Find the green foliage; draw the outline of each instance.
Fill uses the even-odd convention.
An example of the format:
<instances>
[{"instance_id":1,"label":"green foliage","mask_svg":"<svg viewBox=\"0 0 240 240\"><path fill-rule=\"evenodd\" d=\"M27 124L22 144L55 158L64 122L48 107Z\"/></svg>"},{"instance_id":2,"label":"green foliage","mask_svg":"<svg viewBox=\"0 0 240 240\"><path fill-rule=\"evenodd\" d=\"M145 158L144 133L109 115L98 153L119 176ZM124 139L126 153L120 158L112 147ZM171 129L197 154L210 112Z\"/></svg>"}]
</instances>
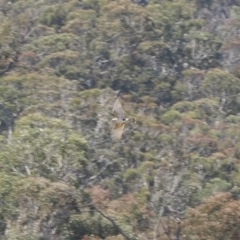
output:
<instances>
[{"instance_id":1,"label":"green foliage","mask_svg":"<svg viewBox=\"0 0 240 240\"><path fill-rule=\"evenodd\" d=\"M214 193L227 191L231 189L231 183L228 183L227 181L219 179L220 178L214 178L208 182L202 190L200 190L198 194L200 199L205 199L210 196L214 194Z\"/></svg>"},{"instance_id":2,"label":"green foliage","mask_svg":"<svg viewBox=\"0 0 240 240\"><path fill-rule=\"evenodd\" d=\"M212 96L225 96L223 95L230 96L235 94L239 91L240 85L240 80L232 75L223 71L218 69L214 69L214 70L208 72L203 82L203 89Z\"/></svg>"},{"instance_id":3,"label":"green foliage","mask_svg":"<svg viewBox=\"0 0 240 240\"><path fill-rule=\"evenodd\" d=\"M33 43L34 45L33 51L34 50L35 50L40 53L44 51L45 53L45 50L48 54L60 51L65 51L66 49L71 50L77 50L76 46L78 41L78 38L73 34L67 33L63 33L61 34L56 34L48 36L43 37L37 40Z\"/></svg>"},{"instance_id":4,"label":"green foliage","mask_svg":"<svg viewBox=\"0 0 240 240\"><path fill-rule=\"evenodd\" d=\"M127 169L125 173L124 174L124 178L127 180L125 181L129 181L137 179L139 175L136 169Z\"/></svg>"},{"instance_id":5,"label":"green foliage","mask_svg":"<svg viewBox=\"0 0 240 240\"><path fill-rule=\"evenodd\" d=\"M46 24L47 26L51 26L57 29L64 25L66 20L67 13L67 9L63 7L65 6L60 5L56 5L58 6L49 7L44 11L40 19L40 21L42 24Z\"/></svg>"},{"instance_id":6,"label":"green foliage","mask_svg":"<svg viewBox=\"0 0 240 240\"><path fill-rule=\"evenodd\" d=\"M54 53L50 55L49 55L45 58L39 63L39 67L42 67L49 66L53 68L59 67L67 65L70 65L76 62L79 56L78 54L73 51L71 51L65 50L67 51L58 52Z\"/></svg>"},{"instance_id":7,"label":"green foliage","mask_svg":"<svg viewBox=\"0 0 240 240\"><path fill-rule=\"evenodd\" d=\"M84 99L86 98L90 98L99 96L101 92L99 89L90 89L92 90L87 90L80 93L79 96Z\"/></svg>"},{"instance_id":8,"label":"green foliage","mask_svg":"<svg viewBox=\"0 0 240 240\"><path fill-rule=\"evenodd\" d=\"M166 134L162 133L164 134L159 135L158 139L161 143L162 144L166 145L171 144L172 144L174 140L173 140L172 136L168 135L170 134Z\"/></svg>"},{"instance_id":9,"label":"green foliage","mask_svg":"<svg viewBox=\"0 0 240 240\"><path fill-rule=\"evenodd\" d=\"M184 112L191 111L193 108L193 103L188 101L181 101L183 102L179 102L173 105L172 109L177 111L181 113Z\"/></svg>"},{"instance_id":10,"label":"green foliage","mask_svg":"<svg viewBox=\"0 0 240 240\"><path fill-rule=\"evenodd\" d=\"M21 178L21 177L10 175L3 172L0 175L0 185L1 187L0 194L2 205L2 206L0 210L0 215L1 219L5 219L7 218L16 216L18 213L16 210L17 204L17 200L18 198L16 194L16 191L18 191L17 184L17 183Z\"/></svg>"},{"instance_id":11,"label":"green foliage","mask_svg":"<svg viewBox=\"0 0 240 240\"><path fill-rule=\"evenodd\" d=\"M178 111L174 110L171 110L167 112L162 116L162 121L166 124L171 124L175 121L177 121L181 119L181 115Z\"/></svg>"},{"instance_id":12,"label":"green foliage","mask_svg":"<svg viewBox=\"0 0 240 240\"><path fill-rule=\"evenodd\" d=\"M160 51L160 50L165 48L167 47L165 43L164 42L156 41L157 42L150 41L152 42L148 41L150 42L142 42L138 45L138 49L143 52L145 52L151 55L154 55L155 51Z\"/></svg>"},{"instance_id":13,"label":"green foliage","mask_svg":"<svg viewBox=\"0 0 240 240\"><path fill-rule=\"evenodd\" d=\"M29 0L7 1L0 1L0 101L7 110L0 108L0 197L2 204L0 211L0 239L113 239L122 240L124 233L131 239L178 239L182 238L197 239L237 239L235 228L226 223L232 221L238 226L238 219L227 210L238 206L240 179L239 175L240 165L240 130L239 126L240 95L239 68L238 63L239 1L168 0L150 1L146 5L127 0L112 1L108 0L65 0L37 1ZM119 89L125 114L130 120L126 122L121 142L111 137L113 125L111 113L114 100ZM196 207L200 214L186 215L180 224L175 221L177 215L184 213L190 207ZM227 193L223 193L223 201L216 196L209 206L204 200L215 193L232 191L235 201ZM225 237L214 238L213 232L222 232L217 219L229 219L221 222L225 230ZM93 204L116 223L118 228L107 218L95 211ZM200 235L198 227L204 230ZM230 206L223 207L229 201Z\"/></svg>"},{"instance_id":14,"label":"green foliage","mask_svg":"<svg viewBox=\"0 0 240 240\"><path fill-rule=\"evenodd\" d=\"M54 119L50 119L39 114L31 114L33 115L26 116L16 123L16 127L17 129L14 134L14 139L1 154L1 161L4 168L9 171L13 168L18 172L25 175L30 173L25 169L27 168L33 176L43 176L51 179L55 179L62 177L66 174L65 169L71 169L80 170L86 164L85 152L87 148L86 141L78 135L74 134L62 120ZM72 176L71 181L75 182L76 180L74 176Z\"/></svg>"},{"instance_id":15,"label":"green foliage","mask_svg":"<svg viewBox=\"0 0 240 240\"><path fill-rule=\"evenodd\" d=\"M72 23L72 20L76 19L81 20L89 21L90 20L96 18L96 12L94 10L88 9L82 10L84 9L78 9L75 11L69 12L69 14L67 16L67 20L71 22L68 23Z\"/></svg>"},{"instance_id":16,"label":"green foliage","mask_svg":"<svg viewBox=\"0 0 240 240\"><path fill-rule=\"evenodd\" d=\"M88 213L84 213L82 214L78 214L72 215L69 221L69 224L65 225L63 230L64 236L68 239L75 239L76 237L80 238L84 236L84 235L88 235L93 234L97 236L102 236L100 237L105 238L110 235L113 235L117 233L117 231L112 224L112 223L105 219L99 214L98 213L92 214Z\"/></svg>"},{"instance_id":17,"label":"green foliage","mask_svg":"<svg viewBox=\"0 0 240 240\"><path fill-rule=\"evenodd\" d=\"M139 193L136 194L136 198L141 202L145 204L150 198L151 195L148 189L144 187L142 188L141 188Z\"/></svg>"},{"instance_id":18,"label":"green foliage","mask_svg":"<svg viewBox=\"0 0 240 240\"><path fill-rule=\"evenodd\" d=\"M240 7L238 6L233 6L232 10L231 11L231 18L236 20L240 20L239 15L240 11Z\"/></svg>"}]
</instances>

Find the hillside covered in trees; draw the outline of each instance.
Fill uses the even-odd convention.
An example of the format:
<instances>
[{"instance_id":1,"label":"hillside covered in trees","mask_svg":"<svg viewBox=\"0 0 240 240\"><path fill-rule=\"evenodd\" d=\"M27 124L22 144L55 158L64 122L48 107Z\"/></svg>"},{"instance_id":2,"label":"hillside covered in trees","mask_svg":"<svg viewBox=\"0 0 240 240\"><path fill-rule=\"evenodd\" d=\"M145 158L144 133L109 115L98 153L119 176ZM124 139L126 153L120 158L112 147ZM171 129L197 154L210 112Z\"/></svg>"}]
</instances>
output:
<instances>
[{"instance_id":1,"label":"hillside covered in trees","mask_svg":"<svg viewBox=\"0 0 240 240\"><path fill-rule=\"evenodd\" d=\"M240 0L31 0L0 0L0 239L7 240L95 240L99 239L116 240L233 240L240 239L240 17ZM116 140L112 134L112 107L118 91L121 91L123 106L127 116L136 119L136 123L131 121L127 124L121 141Z\"/></svg>"}]
</instances>

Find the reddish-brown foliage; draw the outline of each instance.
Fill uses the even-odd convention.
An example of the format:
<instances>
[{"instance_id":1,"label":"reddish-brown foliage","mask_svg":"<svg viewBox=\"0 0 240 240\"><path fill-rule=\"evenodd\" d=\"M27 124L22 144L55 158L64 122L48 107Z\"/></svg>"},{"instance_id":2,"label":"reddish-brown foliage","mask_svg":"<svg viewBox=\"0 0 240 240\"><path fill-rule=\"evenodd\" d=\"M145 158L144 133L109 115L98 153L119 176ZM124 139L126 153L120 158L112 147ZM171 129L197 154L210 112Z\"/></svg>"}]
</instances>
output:
<instances>
[{"instance_id":1,"label":"reddish-brown foliage","mask_svg":"<svg viewBox=\"0 0 240 240\"><path fill-rule=\"evenodd\" d=\"M194 209L191 209L187 212L186 219L183 223L183 235L184 239L188 240L193 239L207 239L216 240L223 239L234 240L239 239L240 235L240 231L239 227L240 223L240 200L233 200L231 193L220 193L208 199L202 204L198 207Z\"/></svg>"},{"instance_id":2,"label":"reddish-brown foliage","mask_svg":"<svg viewBox=\"0 0 240 240\"><path fill-rule=\"evenodd\" d=\"M110 194L109 191L102 188L98 185L95 185L88 191L90 194L92 198L92 203L98 207L102 208L106 208L109 203L109 198Z\"/></svg>"}]
</instances>

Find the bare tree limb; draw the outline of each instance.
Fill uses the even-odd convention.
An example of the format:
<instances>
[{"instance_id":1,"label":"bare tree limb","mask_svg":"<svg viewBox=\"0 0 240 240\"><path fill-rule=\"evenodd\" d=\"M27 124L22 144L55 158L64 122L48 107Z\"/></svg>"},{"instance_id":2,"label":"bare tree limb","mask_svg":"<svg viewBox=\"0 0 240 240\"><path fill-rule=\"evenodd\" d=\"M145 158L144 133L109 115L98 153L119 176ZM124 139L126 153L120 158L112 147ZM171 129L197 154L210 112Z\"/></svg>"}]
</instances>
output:
<instances>
[{"instance_id":1,"label":"bare tree limb","mask_svg":"<svg viewBox=\"0 0 240 240\"><path fill-rule=\"evenodd\" d=\"M111 218L106 215L99 209L93 204L92 203L92 207L101 215L112 223L116 228L125 238L125 239L130 240L132 240L132 238L128 236L116 222Z\"/></svg>"},{"instance_id":2,"label":"bare tree limb","mask_svg":"<svg viewBox=\"0 0 240 240\"><path fill-rule=\"evenodd\" d=\"M153 240L157 240L158 234L158 229L160 225L160 223L162 216L164 208L164 206L162 205L159 212L157 222L154 229L154 236Z\"/></svg>"},{"instance_id":3,"label":"bare tree limb","mask_svg":"<svg viewBox=\"0 0 240 240\"><path fill-rule=\"evenodd\" d=\"M179 219L177 219L178 224L178 228L176 234L176 240L180 240L181 232L181 220Z\"/></svg>"}]
</instances>

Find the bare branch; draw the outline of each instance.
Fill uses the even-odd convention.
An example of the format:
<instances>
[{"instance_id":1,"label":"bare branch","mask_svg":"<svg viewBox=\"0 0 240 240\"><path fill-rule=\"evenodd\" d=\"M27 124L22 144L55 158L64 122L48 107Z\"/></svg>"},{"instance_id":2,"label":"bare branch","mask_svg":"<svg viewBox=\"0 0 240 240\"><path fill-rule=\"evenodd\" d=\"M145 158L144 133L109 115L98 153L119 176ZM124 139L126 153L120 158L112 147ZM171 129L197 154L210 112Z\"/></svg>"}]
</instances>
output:
<instances>
[{"instance_id":1,"label":"bare branch","mask_svg":"<svg viewBox=\"0 0 240 240\"><path fill-rule=\"evenodd\" d=\"M96 210L98 213L111 222L122 235L128 240L132 240L132 238L128 236L116 222L111 218L106 215L93 204L92 205Z\"/></svg>"},{"instance_id":2,"label":"bare branch","mask_svg":"<svg viewBox=\"0 0 240 240\"><path fill-rule=\"evenodd\" d=\"M158 234L158 229L160 225L160 223L162 216L164 208L164 206L162 205L159 212L158 216L157 223L155 226L154 231L154 236L153 240L157 240Z\"/></svg>"},{"instance_id":3,"label":"bare branch","mask_svg":"<svg viewBox=\"0 0 240 240\"><path fill-rule=\"evenodd\" d=\"M178 224L178 228L176 234L176 240L180 240L181 232L181 220L179 219L177 219Z\"/></svg>"}]
</instances>

